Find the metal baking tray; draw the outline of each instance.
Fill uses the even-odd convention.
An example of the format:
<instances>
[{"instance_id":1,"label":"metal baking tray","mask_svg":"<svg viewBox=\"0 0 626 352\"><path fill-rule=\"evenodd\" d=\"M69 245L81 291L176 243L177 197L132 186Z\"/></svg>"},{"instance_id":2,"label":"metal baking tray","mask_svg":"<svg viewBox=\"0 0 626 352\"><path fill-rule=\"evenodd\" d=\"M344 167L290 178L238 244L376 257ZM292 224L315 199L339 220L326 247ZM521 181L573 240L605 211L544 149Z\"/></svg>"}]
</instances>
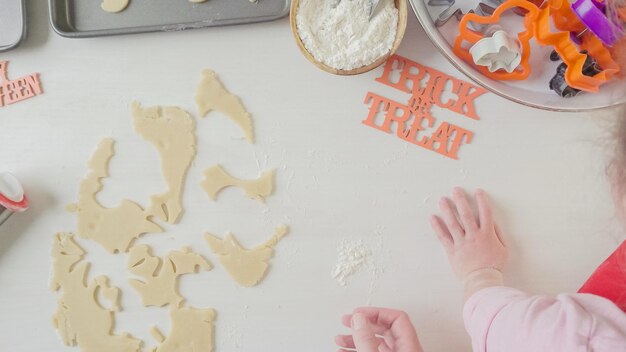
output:
<instances>
[{"instance_id":1,"label":"metal baking tray","mask_svg":"<svg viewBox=\"0 0 626 352\"><path fill-rule=\"evenodd\" d=\"M61 36L73 38L78 38L162 31L175 31L207 27L260 22L273 20L286 16L289 12L290 0L260 0L253 2L246 0L208 0L203 3L193 3L187 0L131 0L127 8L120 13L108 13L100 8L101 0L49 0L50 18L54 30Z\"/></svg>"},{"instance_id":2,"label":"metal baking tray","mask_svg":"<svg viewBox=\"0 0 626 352\"><path fill-rule=\"evenodd\" d=\"M0 0L0 52L9 50L18 46L25 36L26 34L26 24L24 0Z\"/></svg>"},{"instance_id":3,"label":"metal baking tray","mask_svg":"<svg viewBox=\"0 0 626 352\"><path fill-rule=\"evenodd\" d=\"M625 104L626 100L626 85L623 80L616 80L602 86L598 93L588 93L569 98L562 98L550 91L547 83L555 72L558 63L545 62L552 49L547 47L538 47L536 43L531 43L533 52L540 54L531 56L533 72L526 81L499 81L493 80L483 75L471 65L458 58L452 50L452 45L458 32L458 21L453 17L444 27L437 27L433 20L446 7L426 5L429 0L409 0L417 17L431 41L450 62L461 72L475 82L494 93L510 100L530 107L554 111L587 111ZM455 0L464 11L475 8L476 2L472 0Z\"/></svg>"}]
</instances>

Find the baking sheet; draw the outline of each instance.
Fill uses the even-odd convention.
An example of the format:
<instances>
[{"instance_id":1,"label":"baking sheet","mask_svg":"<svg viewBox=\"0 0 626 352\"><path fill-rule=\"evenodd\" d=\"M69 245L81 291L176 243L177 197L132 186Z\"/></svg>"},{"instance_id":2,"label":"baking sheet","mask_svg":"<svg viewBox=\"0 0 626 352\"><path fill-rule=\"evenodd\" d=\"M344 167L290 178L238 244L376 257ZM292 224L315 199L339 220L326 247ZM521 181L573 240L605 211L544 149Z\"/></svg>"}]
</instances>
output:
<instances>
[{"instance_id":1,"label":"baking sheet","mask_svg":"<svg viewBox=\"0 0 626 352\"><path fill-rule=\"evenodd\" d=\"M600 109L626 103L626 86L622 80L615 80L602 86L599 93L586 93L570 98L562 98L549 89L548 82L556 72L559 62L551 62L547 59L552 49L545 46L539 46L535 41L531 41L531 62L532 72L528 79L521 81L499 81L493 80L483 75L471 65L458 58L452 49L452 45L458 33L458 21L454 17L445 25L441 27L435 27L434 19L446 8L441 6L431 6L427 5L428 0L409 0L419 21L433 43L454 66L472 80L494 93L512 101L528 106L541 109L557 111L586 111ZM477 2L470 0L457 0L457 4L466 12L475 7Z\"/></svg>"},{"instance_id":2,"label":"baking sheet","mask_svg":"<svg viewBox=\"0 0 626 352\"><path fill-rule=\"evenodd\" d=\"M0 52L9 50L17 46L21 42L25 35L25 19L24 0L0 0Z\"/></svg>"},{"instance_id":3,"label":"baking sheet","mask_svg":"<svg viewBox=\"0 0 626 352\"><path fill-rule=\"evenodd\" d=\"M108 13L101 9L99 0L49 0L51 24L57 33L66 37L90 37L160 31L172 31L225 25L250 23L274 20L285 16L289 13L290 0L259 0L255 3L247 0L209 0L203 3L193 3L186 0L131 0L129 6L123 11L119 13Z\"/></svg>"}]
</instances>

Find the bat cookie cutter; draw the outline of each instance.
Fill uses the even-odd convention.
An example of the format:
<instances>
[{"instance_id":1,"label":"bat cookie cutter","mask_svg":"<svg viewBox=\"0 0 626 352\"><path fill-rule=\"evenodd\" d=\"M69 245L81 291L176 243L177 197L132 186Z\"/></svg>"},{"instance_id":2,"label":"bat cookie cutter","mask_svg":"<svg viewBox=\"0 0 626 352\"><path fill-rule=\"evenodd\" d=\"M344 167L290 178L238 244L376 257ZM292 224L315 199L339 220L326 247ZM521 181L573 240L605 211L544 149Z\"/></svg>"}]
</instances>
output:
<instances>
[{"instance_id":1,"label":"bat cookie cutter","mask_svg":"<svg viewBox=\"0 0 626 352\"><path fill-rule=\"evenodd\" d=\"M23 188L15 176L7 172L0 173L0 225L2 225L13 213L25 211L28 207L28 201L23 189Z\"/></svg>"},{"instance_id":2,"label":"bat cookie cutter","mask_svg":"<svg viewBox=\"0 0 626 352\"><path fill-rule=\"evenodd\" d=\"M490 78L497 80L522 80L527 78L531 71L529 60L531 51L530 48L530 41L535 35L535 26L533 25L539 14L539 10L537 6L526 0L508 0L501 5L497 7L493 13L487 16L483 16L473 13L469 13L462 17L459 27L459 34L456 39L453 48L454 53L468 63L475 63L474 58L469 50L463 46L467 41L472 49L482 40L487 38L483 34L469 28L468 25L472 25L473 28L481 28L476 26L496 25L500 20L501 15L508 10L521 8L527 12L524 18L524 23L525 31L518 33L517 40L520 48L515 50L520 52L519 58L510 53L505 57L510 60L509 66L515 66L515 69L510 72L498 71L492 72L490 67L475 65L482 74ZM508 43L511 48L514 48L514 44ZM480 49L484 44L479 44Z\"/></svg>"}]
</instances>

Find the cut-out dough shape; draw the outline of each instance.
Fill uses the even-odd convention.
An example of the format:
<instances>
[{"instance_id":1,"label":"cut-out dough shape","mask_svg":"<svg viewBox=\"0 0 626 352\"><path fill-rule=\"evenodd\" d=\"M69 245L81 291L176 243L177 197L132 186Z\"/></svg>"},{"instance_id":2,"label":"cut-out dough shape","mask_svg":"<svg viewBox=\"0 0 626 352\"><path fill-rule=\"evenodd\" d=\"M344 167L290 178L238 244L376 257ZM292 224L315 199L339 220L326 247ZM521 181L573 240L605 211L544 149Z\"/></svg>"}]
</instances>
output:
<instances>
[{"instance_id":1,"label":"cut-out dough shape","mask_svg":"<svg viewBox=\"0 0 626 352\"><path fill-rule=\"evenodd\" d=\"M129 0L103 0L101 4L101 7L104 11L112 13L117 13L122 11L128 6L129 2Z\"/></svg>"},{"instance_id":2,"label":"cut-out dough shape","mask_svg":"<svg viewBox=\"0 0 626 352\"><path fill-rule=\"evenodd\" d=\"M85 252L73 239L73 235L60 233L56 235L52 252L54 273L51 287L53 291L63 290L58 305L58 309L53 318L53 323L66 346L79 346L83 352L108 352L112 351L127 352L137 352L143 343L126 332L120 335L112 335L114 324L114 312L119 311L119 288L109 286L108 277L102 276L96 277L87 285L87 278L89 270L89 263L82 260ZM99 295L110 301L110 308L106 308L100 300Z\"/></svg>"},{"instance_id":3,"label":"cut-out dough shape","mask_svg":"<svg viewBox=\"0 0 626 352\"><path fill-rule=\"evenodd\" d=\"M195 124L191 116L182 109L175 107L162 107L158 106L143 108L137 103L133 103L132 109L135 131L145 139L155 145L160 155L163 175L168 186L168 191L163 194L151 196L151 205L147 213L151 216L155 216L170 223L176 223L182 212L182 193L186 175L190 165L196 153L195 149L196 139L194 134L195 130Z\"/></svg>"},{"instance_id":4,"label":"cut-out dough shape","mask_svg":"<svg viewBox=\"0 0 626 352\"><path fill-rule=\"evenodd\" d=\"M138 204L128 200L122 200L121 204L114 208L104 208L96 199L96 195L102 188L102 179L108 176L108 164L114 153L114 140L106 137L100 143L88 164L90 172L80 183L78 199L78 203L68 205L67 210L71 212L76 212L78 220L78 235L82 238L94 240L112 253L121 252L126 252L134 239L145 233L153 233L163 231L160 227L148 219L148 216Z\"/></svg>"},{"instance_id":5,"label":"cut-out dough shape","mask_svg":"<svg viewBox=\"0 0 626 352\"><path fill-rule=\"evenodd\" d=\"M273 257L275 245L287 234L289 230L287 226L283 225L277 228L274 235L266 242L249 250L242 247L232 234L228 233L225 239L221 239L216 236L206 233L205 238L213 252L218 255L221 263L226 269L229 274L236 282L245 287L251 287L257 285L264 277L269 266L268 261Z\"/></svg>"},{"instance_id":6,"label":"cut-out dough shape","mask_svg":"<svg viewBox=\"0 0 626 352\"><path fill-rule=\"evenodd\" d=\"M225 114L238 125L244 132L249 143L254 143L254 135L251 117L243 105L238 97L226 90L218 78L215 72L211 70L204 70L202 80L198 88L195 99L199 110L199 115L205 117L211 110L216 110Z\"/></svg>"},{"instance_id":7,"label":"cut-out dough shape","mask_svg":"<svg viewBox=\"0 0 626 352\"><path fill-rule=\"evenodd\" d=\"M258 179L252 180L240 180L227 173L220 165L216 165L209 168L204 171L204 178L201 184L203 188L211 200L215 200L219 192L226 187L235 186L243 189L245 193L248 197L262 201L272 193L274 185L274 178L275 170L270 170L263 173Z\"/></svg>"},{"instance_id":8,"label":"cut-out dough shape","mask_svg":"<svg viewBox=\"0 0 626 352\"><path fill-rule=\"evenodd\" d=\"M143 281L134 279L130 280L130 284L141 295L144 306L164 306L168 304L178 307L184 300L178 291L178 279L181 275L193 273L197 273L199 269L207 271L212 269L211 264L204 258L198 254L192 252L186 247L179 251L171 251L164 260L158 257L152 256L150 247L146 245L139 245L131 248L128 261L128 269L133 273L143 278Z\"/></svg>"},{"instance_id":9,"label":"cut-out dough shape","mask_svg":"<svg viewBox=\"0 0 626 352\"><path fill-rule=\"evenodd\" d=\"M199 309L188 307L178 308L174 307L170 310L171 324L171 329L169 334L166 338L161 331L155 326L150 331L153 337L161 343L153 352L212 352L214 349L214 328L215 312L211 309Z\"/></svg>"}]
</instances>

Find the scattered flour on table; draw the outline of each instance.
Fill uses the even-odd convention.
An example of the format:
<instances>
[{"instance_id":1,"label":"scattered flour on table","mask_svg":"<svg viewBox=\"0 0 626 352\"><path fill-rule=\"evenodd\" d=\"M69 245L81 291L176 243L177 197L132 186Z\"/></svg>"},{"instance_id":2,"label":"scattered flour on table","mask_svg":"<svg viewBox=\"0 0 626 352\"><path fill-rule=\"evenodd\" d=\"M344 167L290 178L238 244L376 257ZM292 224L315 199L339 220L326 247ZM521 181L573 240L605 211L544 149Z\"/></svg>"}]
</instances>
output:
<instances>
[{"instance_id":1,"label":"scattered flour on table","mask_svg":"<svg viewBox=\"0 0 626 352\"><path fill-rule=\"evenodd\" d=\"M369 21L370 0L301 0L296 18L298 33L307 51L319 61L336 69L349 70L368 65L390 52L396 37L399 16L393 0L384 0L375 16Z\"/></svg>"},{"instance_id":2,"label":"scattered flour on table","mask_svg":"<svg viewBox=\"0 0 626 352\"><path fill-rule=\"evenodd\" d=\"M364 245L362 240L351 242L344 240L340 242L338 249L338 261L334 269L331 273L332 277L342 286L346 286L347 282L347 278L354 274L367 264L368 257L372 254L371 250Z\"/></svg>"}]
</instances>

